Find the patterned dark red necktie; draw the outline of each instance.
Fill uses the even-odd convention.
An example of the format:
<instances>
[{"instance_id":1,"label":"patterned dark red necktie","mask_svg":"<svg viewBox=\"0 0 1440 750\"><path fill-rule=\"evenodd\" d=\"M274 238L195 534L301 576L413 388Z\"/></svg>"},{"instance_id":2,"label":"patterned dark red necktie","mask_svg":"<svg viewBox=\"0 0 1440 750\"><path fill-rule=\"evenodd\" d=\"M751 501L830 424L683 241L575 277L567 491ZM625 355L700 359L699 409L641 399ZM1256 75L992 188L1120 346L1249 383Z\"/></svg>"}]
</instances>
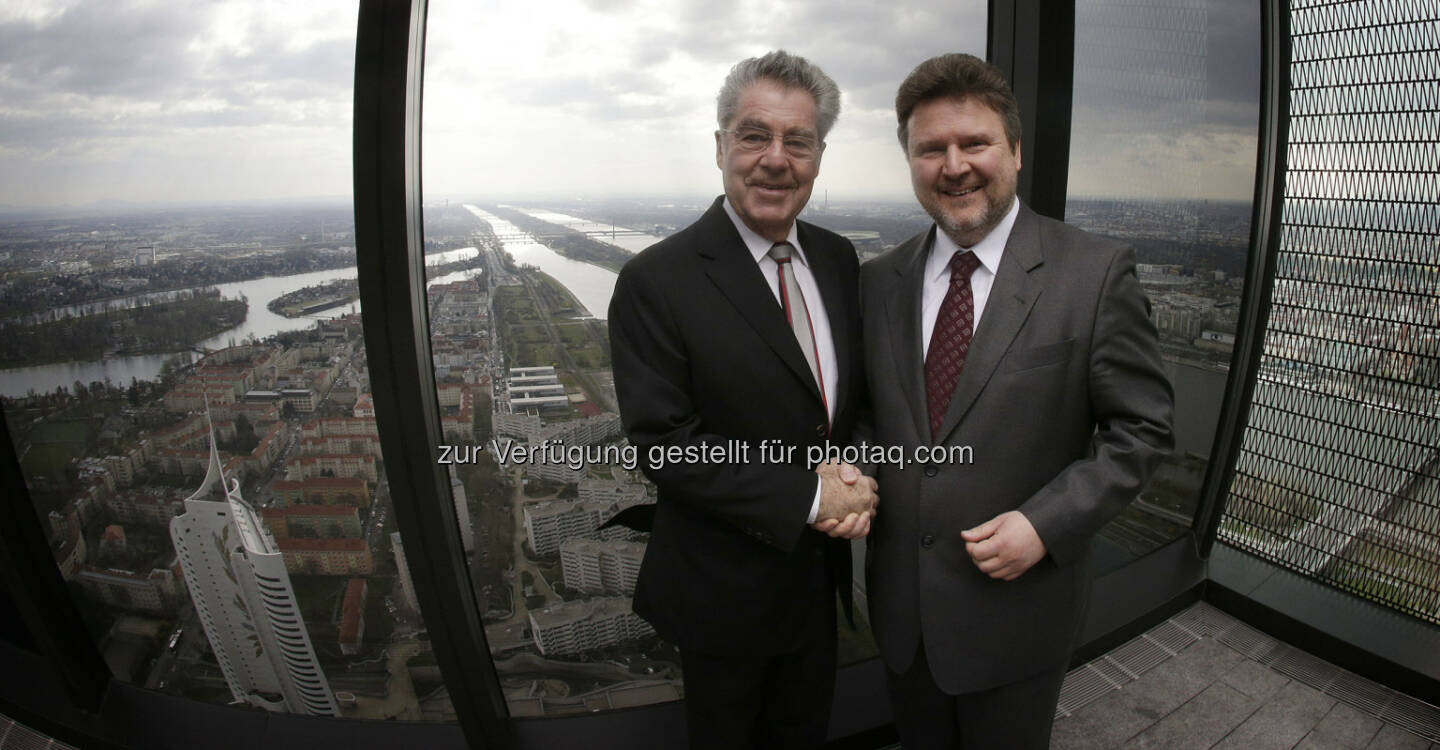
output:
<instances>
[{"instance_id":1,"label":"patterned dark red necktie","mask_svg":"<svg viewBox=\"0 0 1440 750\"><path fill-rule=\"evenodd\" d=\"M949 287L941 304L932 333L925 362L926 389L932 441L940 438L938 434L967 355L974 327L974 304L970 281L971 274L981 264L973 252L963 251L954 254L950 261L951 277Z\"/></svg>"}]
</instances>

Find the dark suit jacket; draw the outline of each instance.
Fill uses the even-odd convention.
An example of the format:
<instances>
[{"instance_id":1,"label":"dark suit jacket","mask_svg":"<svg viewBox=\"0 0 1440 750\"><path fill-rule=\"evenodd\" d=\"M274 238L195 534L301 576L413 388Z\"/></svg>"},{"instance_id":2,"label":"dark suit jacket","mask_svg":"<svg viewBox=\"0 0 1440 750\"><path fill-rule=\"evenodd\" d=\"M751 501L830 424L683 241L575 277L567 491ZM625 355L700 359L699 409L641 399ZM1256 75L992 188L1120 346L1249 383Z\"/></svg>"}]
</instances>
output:
<instances>
[{"instance_id":1,"label":"dark suit jacket","mask_svg":"<svg viewBox=\"0 0 1440 750\"><path fill-rule=\"evenodd\" d=\"M789 650L834 606L833 586L849 599L849 542L830 539L806 526L817 477L804 463L806 446L849 440L861 387L857 256L847 239L800 221L797 235L824 299L837 354L836 414L827 436L827 415L817 387L776 297L722 206L723 196L694 224L637 255L621 269L610 307L609 322L615 384L624 427L659 495L649 542L634 596L634 609L666 638L686 649ZM648 466L652 451L705 444L724 445L734 439L750 445L749 462L668 462L657 468ZM761 462L758 449L767 440L796 448L792 463Z\"/></svg>"},{"instance_id":2,"label":"dark suit jacket","mask_svg":"<svg viewBox=\"0 0 1440 750\"><path fill-rule=\"evenodd\" d=\"M1090 584L1089 545L1097 531L1135 497L1149 473L1170 449L1172 393L1157 351L1157 338L1129 248L1038 215L1022 204L940 432L939 445L972 447L972 462L878 467L880 511L870 535L867 575L872 624L883 656L892 670L906 672L922 636L936 684L953 695L985 689L1065 666L1082 622ZM934 227L865 266L862 281L867 373L872 396L875 443L903 446L908 458L916 446L931 445L921 350L921 281ZM994 581L978 571L966 553L961 532L1012 509L1028 517L1048 549L1045 558L1013 582Z\"/></svg>"}]
</instances>

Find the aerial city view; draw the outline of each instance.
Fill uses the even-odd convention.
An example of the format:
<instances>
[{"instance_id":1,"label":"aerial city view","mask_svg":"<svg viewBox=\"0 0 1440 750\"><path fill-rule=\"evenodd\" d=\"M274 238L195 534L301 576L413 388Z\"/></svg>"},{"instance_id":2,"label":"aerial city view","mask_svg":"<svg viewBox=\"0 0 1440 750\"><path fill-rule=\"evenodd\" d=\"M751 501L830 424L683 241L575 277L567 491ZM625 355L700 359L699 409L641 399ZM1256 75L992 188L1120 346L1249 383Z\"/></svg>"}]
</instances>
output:
<instances>
[{"instance_id":1,"label":"aerial city view","mask_svg":"<svg viewBox=\"0 0 1440 750\"><path fill-rule=\"evenodd\" d=\"M330 715L441 719L452 714L425 632L393 517L369 388L356 287L351 223L341 207L257 207L8 219L3 225L4 407L37 510L50 531L56 559L113 670L141 685L187 697ZM628 606L646 537L624 528L598 528L617 511L654 497L638 466L624 461L603 318L617 269L629 255L691 221L705 202L660 205L629 201L515 205L445 200L425 206L431 345L445 434L436 437L438 460L448 465L472 580L512 715L550 715L680 698L676 655ZM1248 225L1247 206L1096 200L1072 202L1073 221L1135 243L1173 379L1215 409L1229 357ZM1140 553L1169 540L1186 523L1208 451L1212 413L1179 419L1181 448L1130 511L1105 531L1117 547ZM903 204L822 205L806 217L849 235L862 257L872 257L926 226L919 208ZM842 660L858 659L873 650L862 630L843 642ZM1165 236L1180 225L1185 239Z\"/></svg>"},{"instance_id":2,"label":"aerial city view","mask_svg":"<svg viewBox=\"0 0 1440 750\"><path fill-rule=\"evenodd\" d=\"M0 402L39 523L93 640L118 679L174 696L259 710L377 719L452 721L456 715L430 637L408 564L425 548L396 525L397 504L442 502L391 491L370 378L356 261L353 133L356 7L342 0L277 11L257 3L65 3L0 4L0 84L6 103L0 155ZM657 496L621 430L606 321L618 271L634 254L694 223L723 189L716 156L716 90L735 61L784 46L826 68L840 87L842 106L801 219L846 236L863 264L930 226L896 142L895 87L922 58L945 51L986 52L986 2L907 3L905 13L800 0L783 4L785 19L814 30L803 44L742 4L665 8L560 0L553 4L430 3L424 50L423 243L430 351L442 424L429 449L447 473L471 588L511 716L558 716L682 699L679 652L630 610L647 534L602 523ZM1064 221L1131 245L1175 398L1175 450L1093 546L1101 575L1190 533L1214 446L1244 304L1271 295L1259 379L1220 537L1423 616L1440 610L1409 582L1440 574L1420 550L1439 525L1434 508L1433 443L1435 408L1434 264L1395 277L1385 258L1355 259L1320 229L1286 233L1294 258L1276 263L1273 288L1247 288L1259 118L1258 6L1229 0L1177 0L1154 4L1093 0L1077 4L1069 165ZM839 627L841 665L876 653L862 605L855 628ZM1314 416L1345 408L1368 433L1333 432ZM1289 220L1338 210L1322 196ZM1432 237L1405 252L1430 258ZM1330 275L1369 283L1317 285ZM1429 204L1402 208L1434 218Z\"/></svg>"}]
</instances>

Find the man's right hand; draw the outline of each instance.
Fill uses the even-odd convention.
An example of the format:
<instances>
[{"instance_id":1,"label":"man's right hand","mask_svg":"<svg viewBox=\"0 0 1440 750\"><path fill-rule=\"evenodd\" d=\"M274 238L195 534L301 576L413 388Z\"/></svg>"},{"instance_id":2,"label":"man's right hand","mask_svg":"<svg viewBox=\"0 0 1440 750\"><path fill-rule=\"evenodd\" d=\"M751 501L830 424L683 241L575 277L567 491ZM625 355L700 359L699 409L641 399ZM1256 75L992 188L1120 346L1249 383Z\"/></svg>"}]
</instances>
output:
<instances>
[{"instance_id":1,"label":"man's right hand","mask_svg":"<svg viewBox=\"0 0 1440 750\"><path fill-rule=\"evenodd\" d=\"M817 466L816 472L821 478L821 492L820 505L814 527L834 537L857 538L868 533L870 519L874 516L878 500L876 493L878 486L873 478L861 475L853 465L826 463Z\"/></svg>"},{"instance_id":2,"label":"man's right hand","mask_svg":"<svg viewBox=\"0 0 1440 750\"><path fill-rule=\"evenodd\" d=\"M834 538L855 539L864 537L869 534L872 512L862 513L851 513L844 520L828 519L816 522L812 527Z\"/></svg>"}]
</instances>

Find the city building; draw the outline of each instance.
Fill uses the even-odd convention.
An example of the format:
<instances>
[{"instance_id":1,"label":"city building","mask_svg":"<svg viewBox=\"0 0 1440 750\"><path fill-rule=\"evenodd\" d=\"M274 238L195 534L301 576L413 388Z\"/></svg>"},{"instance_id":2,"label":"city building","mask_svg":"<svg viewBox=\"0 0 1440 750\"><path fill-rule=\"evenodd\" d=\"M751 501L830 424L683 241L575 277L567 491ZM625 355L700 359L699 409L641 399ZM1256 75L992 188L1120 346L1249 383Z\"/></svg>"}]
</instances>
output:
<instances>
[{"instance_id":1,"label":"city building","mask_svg":"<svg viewBox=\"0 0 1440 750\"><path fill-rule=\"evenodd\" d=\"M623 482L616 480L586 479L579 482L577 488L577 500L584 503L597 502L611 502L622 508L644 501L647 496L646 485L636 482Z\"/></svg>"},{"instance_id":2,"label":"city building","mask_svg":"<svg viewBox=\"0 0 1440 750\"><path fill-rule=\"evenodd\" d=\"M153 569L146 574L111 568L105 569L85 565L72 578L98 600L118 609L142 612L154 615L164 615L174 610L178 599L185 593L185 588L172 559L170 566Z\"/></svg>"},{"instance_id":3,"label":"city building","mask_svg":"<svg viewBox=\"0 0 1440 750\"><path fill-rule=\"evenodd\" d=\"M398 586L401 600L409 613L414 614L419 614L419 607L408 563L405 557L404 546L399 532L392 532L390 536L392 552L397 569Z\"/></svg>"},{"instance_id":4,"label":"city building","mask_svg":"<svg viewBox=\"0 0 1440 750\"><path fill-rule=\"evenodd\" d=\"M367 540L362 538L337 538L315 539L287 538L276 540L276 547L283 556L283 561L287 571L296 574L338 576L360 576L372 574L374 570L372 554Z\"/></svg>"},{"instance_id":5,"label":"city building","mask_svg":"<svg viewBox=\"0 0 1440 750\"><path fill-rule=\"evenodd\" d=\"M507 391L510 410L515 413L526 413L534 409L534 413L566 413L569 409L569 400L553 366L523 367L510 368L507 384Z\"/></svg>"},{"instance_id":6,"label":"city building","mask_svg":"<svg viewBox=\"0 0 1440 750\"><path fill-rule=\"evenodd\" d=\"M293 537L326 539L357 538L362 534L357 506L342 504L316 505L302 504L262 508L261 515L268 529L278 541Z\"/></svg>"},{"instance_id":7,"label":"city building","mask_svg":"<svg viewBox=\"0 0 1440 750\"><path fill-rule=\"evenodd\" d=\"M468 554L473 552L475 548L475 531L471 520L468 501L465 488L454 465L448 467L454 508L461 534L463 551Z\"/></svg>"},{"instance_id":8,"label":"city building","mask_svg":"<svg viewBox=\"0 0 1440 750\"><path fill-rule=\"evenodd\" d=\"M529 618L536 648L545 656L566 656L615 645L623 642L654 635L654 629L630 609L630 599L611 597L568 602L529 612Z\"/></svg>"},{"instance_id":9,"label":"city building","mask_svg":"<svg viewBox=\"0 0 1440 750\"><path fill-rule=\"evenodd\" d=\"M366 393L358 396L352 410L353 416L357 418L374 420L375 416L373 398L372 394Z\"/></svg>"},{"instance_id":10,"label":"city building","mask_svg":"<svg viewBox=\"0 0 1440 750\"><path fill-rule=\"evenodd\" d=\"M372 483L378 481L375 456L367 454L320 454L307 456L295 456L286 461L286 479L291 481L308 480L319 478L358 478Z\"/></svg>"},{"instance_id":11,"label":"city building","mask_svg":"<svg viewBox=\"0 0 1440 750\"><path fill-rule=\"evenodd\" d=\"M118 491L105 502L121 523L144 523L160 525L168 524L172 518L184 512L184 499L166 489L150 487L138 489Z\"/></svg>"},{"instance_id":12,"label":"city building","mask_svg":"<svg viewBox=\"0 0 1440 750\"><path fill-rule=\"evenodd\" d=\"M338 631L338 644L342 653L346 655L354 655L360 652L365 628L365 611L368 583L364 578L352 578L347 584L342 602L340 623Z\"/></svg>"},{"instance_id":13,"label":"city building","mask_svg":"<svg viewBox=\"0 0 1440 750\"><path fill-rule=\"evenodd\" d=\"M590 594L633 595L646 544L632 541L602 541L579 538L570 538L561 543L559 548L565 588Z\"/></svg>"},{"instance_id":14,"label":"city building","mask_svg":"<svg viewBox=\"0 0 1440 750\"><path fill-rule=\"evenodd\" d=\"M503 438L507 437L519 440L523 442L529 442L531 434L537 434L544 424L538 414L522 413L492 413L492 430L496 438Z\"/></svg>"},{"instance_id":15,"label":"city building","mask_svg":"<svg viewBox=\"0 0 1440 750\"><path fill-rule=\"evenodd\" d=\"M371 500L367 481L362 477L326 477L322 476L303 479L289 479L277 480L272 487L275 505L282 507L289 505L308 504L341 504L352 505L362 508L369 507Z\"/></svg>"},{"instance_id":16,"label":"city building","mask_svg":"<svg viewBox=\"0 0 1440 750\"><path fill-rule=\"evenodd\" d=\"M336 716L338 709L307 632L281 551L253 508L240 495L238 481L225 477L212 436L208 468L201 486L184 501L186 512L170 521L171 535L195 610L234 699L268 710Z\"/></svg>"},{"instance_id":17,"label":"city building","mask_svg":"<svg viewBox=\"0 0 1440 750\"><path fill-rule=\"evenodd\" d=\"M626 541L639 539L642 535L621 525L600 530L601 525L611 518L618 511L627 506L607 501L588 502L556 500L527 504L523 511L528 544L536 556L547 556L559 551L561 543L568 539L590 539L610 541Z\"/></svg>"}]
</instances>

